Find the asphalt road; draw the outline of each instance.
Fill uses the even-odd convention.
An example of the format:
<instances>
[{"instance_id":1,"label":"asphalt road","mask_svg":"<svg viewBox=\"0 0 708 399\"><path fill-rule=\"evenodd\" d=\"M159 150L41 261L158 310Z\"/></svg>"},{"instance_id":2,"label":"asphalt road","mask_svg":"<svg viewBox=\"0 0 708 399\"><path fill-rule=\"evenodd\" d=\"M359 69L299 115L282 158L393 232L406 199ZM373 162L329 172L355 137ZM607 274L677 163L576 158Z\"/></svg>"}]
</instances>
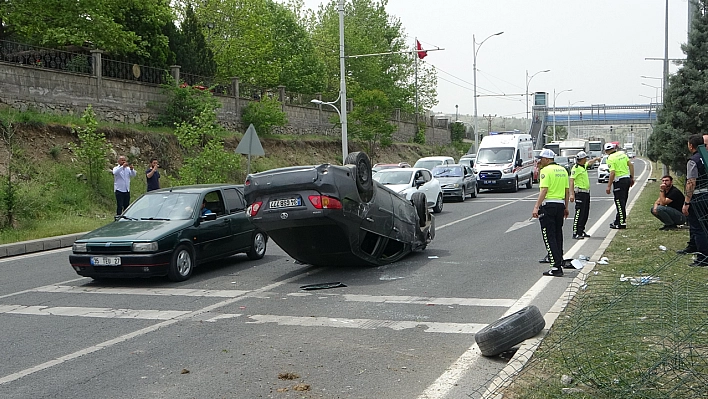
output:
<instances>
[{"instance_id":1,"label":"asphalt road","mask_svg":"<svg viewBox=\"0 0 708 399\"><path fill-rule=\"evenodd\" d=\"M521 189L516 193L483 193L462 203L448 202L437 218L437 236L427 249L389 266L352 268L333 267L317 268L295 263L271 241L265 258L250 262L243 254L198 268L190 281L173 284L164 279L94 281L77 276L68 263L69 249L52 251L0 260L0 348L0 398L421 398L467 398L487 385L506 364L507 359L480 357L473 334L489 323L530 303L547 313L578 272L569 270L563 278L541 276L547 265L537 263L545 254L537 220L529 220L538 189L536 184L533 189ZM592 196L589 232L593 238L577 241L571 239L572 218L565 221L566 255L592 255L606 236L614 214L611 196L604 193L605 184L595 184L595 171L591 171ZM630 191L630 202L649 173L643 160L635 162L639 183ZM304 284L340 282L347 286L314 292L300 289ZM294 379L282 379L288 372Z\"/></svg>"}]
</instances>

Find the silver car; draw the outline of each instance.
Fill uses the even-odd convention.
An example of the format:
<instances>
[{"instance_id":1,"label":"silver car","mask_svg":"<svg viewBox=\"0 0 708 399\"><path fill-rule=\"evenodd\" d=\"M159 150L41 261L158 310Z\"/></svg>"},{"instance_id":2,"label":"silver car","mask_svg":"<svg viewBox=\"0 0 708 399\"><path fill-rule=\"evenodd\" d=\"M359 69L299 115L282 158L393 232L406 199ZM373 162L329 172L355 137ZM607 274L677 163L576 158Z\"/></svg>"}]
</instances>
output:
<instances>
[{"instance_id":1,"label":"silver car","mask_svg":"<svg viewBox=\"0 0 708 399\"><path fill-rule=\"evenodd\" d=\"M468 194L474 199L477 195L477 184L476 177L471 168L465 165L453 164L454 165L435 166L432 171L434 177L439 180L443 193L443 197L450 197L457 198L460 202L464 201Z\"/></svg>"}]
</instances>

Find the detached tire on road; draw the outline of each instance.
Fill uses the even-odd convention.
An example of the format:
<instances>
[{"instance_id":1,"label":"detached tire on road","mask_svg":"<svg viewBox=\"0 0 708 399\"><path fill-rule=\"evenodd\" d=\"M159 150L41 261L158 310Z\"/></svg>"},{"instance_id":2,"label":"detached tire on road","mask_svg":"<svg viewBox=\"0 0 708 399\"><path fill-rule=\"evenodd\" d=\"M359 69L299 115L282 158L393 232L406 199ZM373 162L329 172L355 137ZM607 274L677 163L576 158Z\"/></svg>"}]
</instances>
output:
<instances>
[{"instance_id":1,"label":"detached tire on road","mask_svg":"<svg viewBox=\"0 0 708 399\"><path fill-rule=\"evenodd\" d=\"M498 320L490 324L478 332L475 336L475 340L478 345L483 356L494 356L508 350L527 339L535 336L545 328L545 321L540 311L537 307L532 305L524 308L512 314Z\"/></svg>"},{"instance_id":2,"label":"detached tire on road","mask_svg":"<svg viewBox=\"0 0 708 399\"><path fill-rule=\"evenodd\" d=\"M411 195L411 200L416 210L416 212L419 218L419 226L424 227L427 222L427 200L425 194L421 192L416 192Z\"/></svg>"},{"instance_id":3,"label":"detached tire on road","mask_svg":"<svg viewBox=\"0 0 708 399\"><path fill-rule=\"evenodd\" d=\"M354 165L356 166L355 171L355 180L360 199L364 202L370 202L373 197L373 182L372 177L371 162L368 156L362 152L353 152L348 154L345 160L345 164Z\"/></svg>"}]
</instances>

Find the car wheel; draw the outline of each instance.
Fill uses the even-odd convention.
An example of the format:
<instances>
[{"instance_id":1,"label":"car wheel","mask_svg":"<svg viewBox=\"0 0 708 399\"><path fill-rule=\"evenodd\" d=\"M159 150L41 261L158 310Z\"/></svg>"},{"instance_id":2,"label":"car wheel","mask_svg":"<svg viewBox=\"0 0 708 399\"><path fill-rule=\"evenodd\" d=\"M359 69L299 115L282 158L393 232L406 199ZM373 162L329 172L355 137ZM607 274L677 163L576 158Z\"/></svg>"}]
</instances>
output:
<instances>
[{"instance_id":1,"label":"car wheel","mask_svg":"<svg viewBox=\"0 0 708 399\"><path fill-rule=\"evenodd\" d=\"M419 226L424 227L427 222L427 200L425 194L421 192L414 192L411 197L411 201L415 208L417 214L419 218Z\"/></svg>"},{"instance_id":2,"label":"car wheel","mask_svg":"<svg viewBox=\"0 0 708 399\"><path fill-rule=\"evenodd\" d=\"M545 320L537 307L532 305L524 308L510 315L500 319L490 324L482 329L475 335L475 339L483 356L495 356L511 348L527 339L535 336L545 328Z\"/></svg>"},{"instance_id":3,"label":"car wheel","mask_svg":"<svg viewBox=\"0 0 708 399\"><path fill-rule=\"evenodd\" d=\"M187 280L192 274L194 266L194 258L189 247L185 245L179 245L173 253L172 259L168 271L168 276L169 280L177 282Z\"/></svg>"},{"instance_id":4,"label":"car wheel","mask_svg":"<svg viewBox=\"0 0 708 399\"><path fill-rule=\"evenodd\" d=\"M438 196L435 206L433 208L433 212L436 213L441 213L443 209L443 197L441 193Z\"/></svg>"},{"instance_id":5,"label":"car wheel","mask_svg":"<svg viewBox=\"0 0 708 399\"><path fill-rule=\"evenodd\" d=\"M479 191L478 185L477 187L476 183L470 195L472 199L473 198L477 198L477 195Z\"/></svg>"},{"instance_id":6,"label":"car wheel","mask_svg":"<svg viewBox=\"0 0 708 399\"><path fill-rule=\"evenodd\" d=\"M517 177L514 182L513 186L511 190L513 192L518 192L518 177Z\"/></svg>"},{"instance_id":7,"label":"car wheel","mask_svg":"<svg viewBox=\"0 0 708 399\"><path fill-rule=\"evenodd\" d=\"M353 152L348 154L345 160L345 164L355 165L355 180L358 192L360 197L363 202L370 202L373 196L373 186L371 164L369 157L364 152Z\"/></svg>"},{"instance_id":8,"label":"car wheel","mask_svg":"<svg viewBox=\"0 0 708 399\"><path fill-rule=\"evenodd\" d=\"M466 198L467 194L465 189L466 188L462 187L461 192L461 196L459 198L460 202L464 202Z\"/></svg>"},{"instance_id":9,"label":"car wheel","mask_svg":"<svg viewBox=\"0 0 708 399\"><path fill-rule=\"evenodd\" d=\"M527 188L525 189L531 189L533 184L532 177L529 177L528 181L527 182L525 187Z\"/></svg>"},{"instance_id":10,"label":"car wheel","mask_svg":"<svg viewBox=\"0 0 708 399\"><path fill-rule=\"evenodd\" d=\"M267 241L267 236L264 232L256 231L253 236L252 240L252 244L250 249L247 253L248 258L252 260L256 260L260 259L264 257L266 251Z\"/></svg>"}]
</instances>

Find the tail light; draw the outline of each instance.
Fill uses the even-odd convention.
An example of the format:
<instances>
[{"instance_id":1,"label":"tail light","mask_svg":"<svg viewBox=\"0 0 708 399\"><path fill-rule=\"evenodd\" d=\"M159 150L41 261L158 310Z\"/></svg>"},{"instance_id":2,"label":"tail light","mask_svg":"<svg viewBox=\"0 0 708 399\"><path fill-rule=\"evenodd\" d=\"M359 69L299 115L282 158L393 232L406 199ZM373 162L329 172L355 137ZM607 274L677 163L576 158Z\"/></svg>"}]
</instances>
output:
<instances>
[{"instance_id":1,"label":"tail light","mask_svg":"<svg viewBox=\"0 0 708 399\"><path fill-rule=\"evenodd\" d=\"M342 203L338 199L331 197L320 195L313 195L309 196L309 200L316 209L342 209Z\"/></svg>"},{"instance_id":2,"label":"tail light","mask_svg":"<svg viewBox=\"0 0 708 399\"><path fill-rule=\"evenodd\" d=\"M250 217L252 217L256 215L259 211L261 209L262 203L261 201L257 201L259 202L255 202L247 207L246 214Z\"/></svg>"}]
</instances>

